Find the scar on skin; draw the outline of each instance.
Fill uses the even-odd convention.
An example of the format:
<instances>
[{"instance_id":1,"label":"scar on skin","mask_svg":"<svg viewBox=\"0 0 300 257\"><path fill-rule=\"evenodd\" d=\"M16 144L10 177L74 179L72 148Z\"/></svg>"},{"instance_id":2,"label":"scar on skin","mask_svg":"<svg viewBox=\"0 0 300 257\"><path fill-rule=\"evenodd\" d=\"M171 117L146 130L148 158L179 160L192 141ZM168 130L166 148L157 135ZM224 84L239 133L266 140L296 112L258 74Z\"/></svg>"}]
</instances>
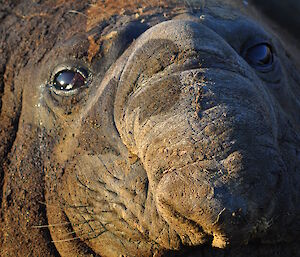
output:
<instances>
[{"instance_id":1,"label":"scar on skin","mask_svg":"<svg viewBox=\"0 0 300 257\"><path fill-rule=\"evenodd\" d=\"M108 40L110 40L116 37L118 33L116 32L118 31L113 31L109 33L103 36L102 36L97 40L95 40L93 35L89 36L88 37L89 42L88 57L89 62L91 62L94 57L96 56L100 49L100 47L103 41Z\"/></svg>"}]
</instances>

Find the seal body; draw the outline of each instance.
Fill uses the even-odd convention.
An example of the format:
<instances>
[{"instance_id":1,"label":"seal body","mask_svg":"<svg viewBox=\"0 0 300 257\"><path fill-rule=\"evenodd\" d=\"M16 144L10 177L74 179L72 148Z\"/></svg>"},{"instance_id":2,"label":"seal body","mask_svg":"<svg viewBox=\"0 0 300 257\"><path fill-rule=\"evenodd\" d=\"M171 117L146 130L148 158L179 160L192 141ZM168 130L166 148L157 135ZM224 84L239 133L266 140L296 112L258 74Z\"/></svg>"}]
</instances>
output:
<instances>
[{"instance_id":1,"label":"seal body","mask_svg":"<svg viewBox=\"0 0 300 257\"><path fill-rule=\"evenodd\" d=\"M300 124L299 110L300 78L296 60L299 53L295 46L293 54L289 53L289 41L280 39L280 29L273 31L269 25L271 21L257 16L255 8L239 1L172 1L95 1L91 4L69 1L30 3L15 3L13 16L2 16L3 32L3 50L1 105L1 206L1 256L29 255L40 256L300 256L299 242ZM14 35L11 28L26 28Z\"/></svg>"}]
</instances>

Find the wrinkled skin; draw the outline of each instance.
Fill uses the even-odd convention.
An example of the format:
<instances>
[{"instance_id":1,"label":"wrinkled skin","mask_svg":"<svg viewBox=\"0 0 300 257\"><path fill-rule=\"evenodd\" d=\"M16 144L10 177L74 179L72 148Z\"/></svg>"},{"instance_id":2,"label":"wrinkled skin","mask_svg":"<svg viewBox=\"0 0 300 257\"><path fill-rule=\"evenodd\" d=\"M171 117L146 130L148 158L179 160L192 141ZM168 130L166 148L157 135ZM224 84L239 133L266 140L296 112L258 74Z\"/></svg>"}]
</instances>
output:
<instances>
[{"instance_id":1,"label":"wrinkled skin","mask_svg":"<svg viewBox=\"0 0 300 257\"><path fill-rule=\"evenodd\" d=\"M0 256L236 256L300 256L299 240L300 232L300 101L299 51L292 34L287 34L270 19L266 19L250 5L243 5L242 1L216 1L177 3L165 1L139 1L126 5L127 1L116 1L115 5L94 2L90 5L77 1L14 1L14 3L4 2L0 15L1 26L0 93L1 100L0 133L0 171L1 187ZM67 92L54 88L53 82L61 70L86 69L86 84L77 90ZM247 56L248 49L262 43L272 47L272 65L268 68L261 68L250 62Z\"/></svg>"}]
</instances>

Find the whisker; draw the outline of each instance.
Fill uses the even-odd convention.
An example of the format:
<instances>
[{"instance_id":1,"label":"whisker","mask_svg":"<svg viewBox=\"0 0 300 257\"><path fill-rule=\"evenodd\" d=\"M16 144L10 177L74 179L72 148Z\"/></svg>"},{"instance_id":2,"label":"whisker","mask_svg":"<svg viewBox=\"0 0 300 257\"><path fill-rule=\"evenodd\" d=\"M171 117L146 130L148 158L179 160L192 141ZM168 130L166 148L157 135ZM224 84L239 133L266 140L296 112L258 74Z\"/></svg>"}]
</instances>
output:
<instances>
[{"instance_id":1,"label":"whisker","mask_svg":"<svg viewBox=\"0 0 300 257\"><path fill-rule=\"evenodd\" d=\"M54 207L59 207L60 209L69 208L75 208L73 209L80 208L85 208L94 207L91 205L69 205L61 202L61 204L49 204L39 201L37 202L39 203L46 206L52 208L50 207L56 208Z\"/></svg>"},{"instance_id":2,"label":"whisker","mask_svg":"<svg viewBox=\"0 0 300 257\"><path fill-rule=\"evenodd\" d=\"M78 223L73 224L70 222L61 223L53 224L39 225L35 225L31 227L33 228L42 228L57 227L68 225L72 224L72 226L72 227L77 226L88 223L92 221L96 221L93 219L91 220L85 220L84 222Z\"/></svg>"},{"instance_id":3,"label":"whisker","mask_svg":"<svg viewBox=\"0 0 300 257\"><path fill-rule=\"evenodd\" d=\"M100 231L100 230L101 229L97 230L84 234L83 234L80 236L75 237L71 238L64 239L58 240L53 240L50 242L55 243L59 243L73 241L79 239L84 241L86 240L90 240L98 237L104 233L108 231L109 230L104 229L104 230L100 232L96 235L92 237L89 237L90 234L95 232ZM83 237L87 236L89 236L87 238L85 238Z\"/></svg>"},{"instance_id":4,"label":"whisker","mask_svg":"<svg viewBox=\"0 0 300 257\"><path fill-rule=\"evenodd\" d=\"M79 14L87 18L89 17L85 14L81 12L74 10L69 10L67 13Z\"/></svg>"},{"instance_id":5,"label":"whisker","mask_svg":"<svg viewBox=\"0 0 300 257\"><path fill-rule=\"evenodd\" d=\"M31 227L33 228L40 228L55 227L62 226L71 224L71 222L66 222L64 223L51 224L45 225L35 225Z\"/></svg>"},{"instance_id":6,"label":"whisker","mask_svg":"<svg viewBox=\"0 0 300 257\"><path fill-rule=\"evenodd\" d=\"M50 241L53 243L59 243L73 241L79 239L83 239L80 237L75 237L71 238L58 240L54 240Z\"/></svg>"}]
</instances>

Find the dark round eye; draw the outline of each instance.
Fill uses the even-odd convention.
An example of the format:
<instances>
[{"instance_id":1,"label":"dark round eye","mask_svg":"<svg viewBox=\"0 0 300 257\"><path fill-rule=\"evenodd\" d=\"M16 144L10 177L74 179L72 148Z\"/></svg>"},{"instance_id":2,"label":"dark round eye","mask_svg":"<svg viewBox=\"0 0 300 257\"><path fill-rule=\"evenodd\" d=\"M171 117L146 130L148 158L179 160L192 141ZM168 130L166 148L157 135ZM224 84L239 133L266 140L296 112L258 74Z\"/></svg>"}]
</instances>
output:
<instances>
[{"instance_id":1,"label":"dark round eye","mask_svg":"<svg viewBox=\"0 0 300 257\"><path fill-rule=\"evenodd\" d=\"M53 85L54 86L56 90L68 92L82 87L85 86L87 79L87 73L86 71L82 69L78 70L69 70L65 69L57 73L54 78Z\"/></svg>"},{"instance_id":2,"label":"dark round eye","mask_svg":"<svg viewBox=\"0 0 300 257\"><path fill-rule=\"evenodd\" d=\"M260 43L262 44L258 44L247 49L245 57L247 62L254 67L259 69L262 68L264 69L267 68L271 67L273 63L273 54L272 49L270 45L266 43Z\"/></svg>"}]
</instances>

